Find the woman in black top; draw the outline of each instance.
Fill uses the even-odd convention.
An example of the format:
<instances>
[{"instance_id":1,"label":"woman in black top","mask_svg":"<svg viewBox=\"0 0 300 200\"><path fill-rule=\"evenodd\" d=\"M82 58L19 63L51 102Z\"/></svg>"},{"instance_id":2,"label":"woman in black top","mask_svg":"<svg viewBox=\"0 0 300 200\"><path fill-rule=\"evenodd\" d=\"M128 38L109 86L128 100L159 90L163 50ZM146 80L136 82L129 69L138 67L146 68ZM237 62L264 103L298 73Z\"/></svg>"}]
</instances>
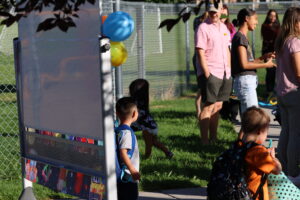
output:
<instances>
[{"instance_id":1,"label":"woman in black top","mask_svg":"<svg viewBox=\"0 0 300 200\"><path fill-rule=\"evenodd\" d=\"M257 15L255 11L251 9L245 9L240 10L237 16L237 20L233 20L234 25L239 27L238 31L235 35L232 40L231 63L232 71L232 75L234 79L233 89L241 103L241 111L242 113L248 108L252 106L258 106L258 102L256 89L258 80L257 82L256 68L269 68L274 66L271 58L275 55L270 53L263 56L257 59L254 58L252 52L247 36L248 32L254 30L258 24ZM264 62L265 60L269 60L265 63Z\"/></svg>"},{"instance_id":2,"label":"woman in black top","mask_svg":"<svg viewBox=\"0 0 300 200\"><path fill-rule=\"evenodd\" d=\"M280 29L280 23L278 17L278 15L276 11L272 9L271 8L268 12L265 20L261 27L261 35L263 40L262 47L262 55L266 54L267 53L274 52L274 47L275 41ZM271 67L273 68L267 68L266 71L266 76L265 78L267 95L269 96L273 91L274 90L275 82L276 67Z\"/></svg>"}]
</instances>

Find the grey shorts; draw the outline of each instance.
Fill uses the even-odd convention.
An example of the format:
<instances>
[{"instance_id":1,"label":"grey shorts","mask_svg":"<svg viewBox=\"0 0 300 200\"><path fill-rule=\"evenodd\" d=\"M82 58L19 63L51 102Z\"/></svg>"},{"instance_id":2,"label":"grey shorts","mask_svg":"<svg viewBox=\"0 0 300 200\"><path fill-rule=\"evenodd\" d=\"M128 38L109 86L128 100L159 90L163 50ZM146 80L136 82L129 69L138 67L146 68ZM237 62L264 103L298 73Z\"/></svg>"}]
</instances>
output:
<instances>
[{"instance_id":1,"label":"grey shorts","mask_svg":"<svg viewBox=\"0 0 300 200\"><path fill-rule=\"evenodd\" d=\"M202 101L205 103L213 103L222 101L226 101L228 100L232 90L232 78L226 79L226 76L222 79L220 79L211 74L207 79L204 75L200 75L199 80L201 88Z\"/></svg>"}]
</instances>

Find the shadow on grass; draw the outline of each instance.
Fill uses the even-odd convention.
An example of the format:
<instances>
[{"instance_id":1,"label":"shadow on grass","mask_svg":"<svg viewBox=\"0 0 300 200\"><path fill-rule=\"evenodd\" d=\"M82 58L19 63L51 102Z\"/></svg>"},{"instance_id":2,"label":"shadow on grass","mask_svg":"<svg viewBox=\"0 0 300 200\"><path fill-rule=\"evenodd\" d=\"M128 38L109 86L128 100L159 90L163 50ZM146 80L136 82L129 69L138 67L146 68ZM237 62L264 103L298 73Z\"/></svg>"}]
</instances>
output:
<instances>
[{"instance_id":1,"label":"shadow on grass","mask_svg":"<svg viewBox=\"0 0 300 200\"><path fill-rule=\"evenodd\" d=\"M178 150L181 150L186 151L192 153L204 153L209 155L216 154L225 150L226 148L223 146L232 143L228 141L218 141L214 144L208 145L203 145L200 143L200 139L199 135L185 136L177 135L175 136L170 136L169 135L168 140L170 140L172 144L172 147Z\"/></svg>"},{"instance_id":2,"label":"shadow on grass","mask_svg":"<svg viewBox=\"0 0 300 200\"><path fill-rule=\"evenodd\" d=\"M151 112L155 118L155 119L162 118L177 119L175 118L179 119L186 118L195 117L195 111L191 112L181 111L163 111L165 112L159 111L151 111Z\"/></svg>"},{"instance_id":3,"label":"shadow on grass","mask_svg":"<svg viewBox=\"0 0 300 200\"><path fill-rule=\"evenodd\" d=\"M199 183L196 181L203 180L208 181L210 173L210 169L204 166L204 162L194 161L189 160L185 159L178 159L167 163L157 163L157 162L143 166L142 174L149 174L151 175L144 178L143 177L141 182L143 190L149 191L158 190L163 190L172 188L176 188L199 187ZM188 163L189 164L183 164ZM182 164L177 164L180 163Z\"/></svg>"},{"instance_id":4,"label":"shadow on grass","mask_svg":"<svg viewBox=\"0 0 300 200\"><path fill-rule=\"evenodd\" d=\"M145 179L147 180L142 180L142 182L140 182L141 186L142 186L143 190L148 191L153 191L170 189L170 185L171 186L172 186L171 188L181 188L184 186L185 188L194 187L199 187L199 184L193 183L191 181L187 180L166 180L162 181L158 180L149 180ZM162 185L158 188L154 185Z\"/></svg>"}]
</instances>

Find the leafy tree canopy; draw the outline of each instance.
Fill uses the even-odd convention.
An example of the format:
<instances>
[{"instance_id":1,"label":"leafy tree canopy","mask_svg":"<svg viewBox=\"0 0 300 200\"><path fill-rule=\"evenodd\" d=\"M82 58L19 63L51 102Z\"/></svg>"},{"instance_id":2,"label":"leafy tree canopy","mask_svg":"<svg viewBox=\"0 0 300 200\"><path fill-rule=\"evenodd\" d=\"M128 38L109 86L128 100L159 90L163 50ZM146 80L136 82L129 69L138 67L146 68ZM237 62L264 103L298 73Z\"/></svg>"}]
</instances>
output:
<instances>
[{"instance_id":1,"label":"leafy tree canopy","mask_svg":"<svg viewBox=\"0 0 300 200\"><path fill-rule=\"evenodd\" d=\"M25 17L32 12L37 12L35 11L41 12L45 7L49 7L53 8L53 16L44 20L44 21L39 24L37 28L37 32L42 31L46 31L56 27L65 32L71 27L77 27L72 19L80 17L76 14L80 7L82 5L86 3L95 4L95 0L0 0L0 17L4 18L0 25L5 25L8 27L12 25L13 23L18 22L21 18ZM14 10L14 14L10 13L10 10Z\"/></svg>"},{"instance_id":2,"label":"leafy tree canopy","mask_svg":"<svg viewBox=\"0 0 300 200\"><path fill-rule=\"evenodd\" d=\"M0 0L0 17L2 17L1 25L5 25L8 27L14 23L25 17L32 12L41 12L46 7L51 7L53 11L53 16L46 19L37 26L37 32L42 31L46 31L57 27L61 30L65 32L71 27L77 27L72 19L80 17L76 14L80 7L82 5L86 3L95 4L96 0ZM206 5L210 2L214 2L216 7L218 7L218 2L221 0L201 0L200 4L199 4L194 7L190 8L187 4L192 2L194 0L145 0L146 2L173 3L184 3L187 5L178 13L178 17L175 19L167 19L162 22L159 27L160 28L166 27L169 32L181 19L185 22L189 19L192 13L198 14L202 5L206 4ZM11 10L15 11L12 13L9 11ZM129 1L137 1L135 0L126 0Z\"/></svg>"}]
</instances>

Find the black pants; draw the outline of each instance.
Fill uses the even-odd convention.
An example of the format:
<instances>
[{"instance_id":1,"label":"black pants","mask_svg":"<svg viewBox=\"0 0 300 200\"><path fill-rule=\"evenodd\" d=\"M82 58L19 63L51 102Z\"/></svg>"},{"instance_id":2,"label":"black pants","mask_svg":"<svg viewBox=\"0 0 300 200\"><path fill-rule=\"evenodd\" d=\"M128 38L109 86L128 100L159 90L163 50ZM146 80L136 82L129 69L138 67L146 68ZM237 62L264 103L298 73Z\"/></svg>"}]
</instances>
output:
<instances>
[{"instance_id":1,"label":"black pants","mask_svg":"<svg viewBox=\"0 0 300 200\"><path fill-rule=\"evenodd\" d=\"M118 200L137 200L138 198L138 183L134 183L128 182L129 183L118 182L117 185Z\"/></svg>"},{"instance_id":2,"label":"black pants","mask_svg":"<svg viewBox=\"0 0 300 200\"><path fill-rule=\"evenodd\" d=\"M273 67L271 68L267 68L266 71L266 88L267 92L273 92L274 90L275 84L276 68L277 67Z\"/></svg>"}]
</instances>

